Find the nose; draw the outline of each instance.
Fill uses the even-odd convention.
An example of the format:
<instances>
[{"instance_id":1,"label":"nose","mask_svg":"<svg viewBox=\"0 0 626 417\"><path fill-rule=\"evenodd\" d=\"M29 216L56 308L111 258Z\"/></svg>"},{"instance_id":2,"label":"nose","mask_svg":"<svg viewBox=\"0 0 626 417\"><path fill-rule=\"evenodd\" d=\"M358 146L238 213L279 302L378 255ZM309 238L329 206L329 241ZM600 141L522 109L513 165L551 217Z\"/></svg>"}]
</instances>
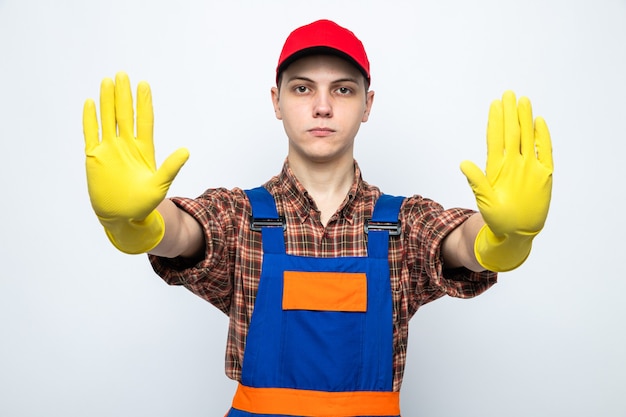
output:
<instances>
[{"instance_id":1,"label":"nose","mask_svg":"<svg viewBox=\"0 0 626 417\"><path fill-rule=\"evenodd\" d=\"M319 92L316 96L314 104L313 113L314 111L314 117L321 117L323 118L332 117L332 107L331 98L329 94L323 92Z\"/></svg>"}]
</instances>

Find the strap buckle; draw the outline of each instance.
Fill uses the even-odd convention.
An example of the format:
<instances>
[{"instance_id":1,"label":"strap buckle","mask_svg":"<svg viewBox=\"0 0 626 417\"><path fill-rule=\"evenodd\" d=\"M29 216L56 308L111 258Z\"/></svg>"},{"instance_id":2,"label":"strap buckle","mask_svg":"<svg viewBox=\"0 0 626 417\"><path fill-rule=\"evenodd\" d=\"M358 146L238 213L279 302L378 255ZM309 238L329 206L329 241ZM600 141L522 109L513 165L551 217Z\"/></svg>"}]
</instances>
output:
<instances>
[{"instance_id":1,"label":"strap buckle","mask_svg":"<svg viewBox=\"0 0 626 417\"><path fill-rule=\"evenodd\" d=\"M383 222L373 221L370 219L366 219L365 222L364 228L366 235L370 231L385 231L383 230L389 231L389 236L396 236L401 235L401 226L400 221L394 222Z\"/></svg>"},{"instance_id":2,"label":"strap buckle","mask_svg":"<svg viewBox=\"0 0 626 417\"><path fill-rule=\"evenodd\" d=\"M286 231L286 222L284 216L281 216L277 218L255 218L251 217L250 222L250 229L253 231L261 231L263 227L281 227Z\"/></svg>"}]
</instances>

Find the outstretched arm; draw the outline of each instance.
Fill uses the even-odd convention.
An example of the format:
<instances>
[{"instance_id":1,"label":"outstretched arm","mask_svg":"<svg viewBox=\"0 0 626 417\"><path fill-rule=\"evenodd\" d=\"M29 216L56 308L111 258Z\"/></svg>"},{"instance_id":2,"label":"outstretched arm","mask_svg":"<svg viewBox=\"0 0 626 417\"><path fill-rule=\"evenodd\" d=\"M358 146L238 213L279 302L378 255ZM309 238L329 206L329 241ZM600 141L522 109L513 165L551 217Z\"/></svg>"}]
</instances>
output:
<instances>
[{"instance_id":1,"label":"outstretched arm","mask_svg":"<svg viewBox=\"0 0 626 417\"><path fill-rule=\"evenodd\" d=\"M523 96L518 102L511 91L504 93L502 100L495 100L490 107L487 134L488 153L485 174L471 161L463 161L461 168L474 192L480 214L475 215L454 231L445 239L443 251L444 260L450 267L463 266L476 270L477 265L484 269L500 272L511 270L522 264L530 253L533 238L542 230L548 213L551 196L553 165L551 139L546 123L541 117L533 119L530 101Z\"/></svg>"},{"instance_id":2,"label":"outstretched arm","mask_svg":"<svg viewBox=\"0 0 626 417\"><path fill-rule=\"evenodd\" d=\"M190 215L176 206L171 200L165 199L159 205L156 210L164 217L165 228L165 232L161 241L155 248L149 251L150 254L169 258L173 258L179 256L190 258L196 258L202 255L205 245L204 231L198 222Z\"/></svg>"},{"instance_id":3,"label":"outstretched arm","mask_svg":"<svg viewBox=\"0 0 626 417\"><path fill-rule=\"evenodd\" d=\"M475 272L479 272L486 269L477 261L474 251L474 243L479 231L485 224L480 214L476 213L451 232L445 239L442 244L442 254L445 268L453 268L464 267Z\"/></svg>"},{"instance_id":4,"label":"outstretched arm","mask_svg":"<svg viewBox=\"0 0 626 417\"><path fill-rule=\"evenodd\" d=\"M113 245L123 252L133 254L153 251L159 254L179 255L196 253L203 242L202 233L198 236L190 222L191 217L174 206L171 202L164 200L169 187L190 154L183 147L171 154L157 170L153 139L153 112L151 92L148 83L140 82L137 88L137 135L135 131L132 94L128 77L125 73L117 73L115 81L107 78L102 81L100 96L102 137L100 141L98 123L94 101L90 99L85 102L83 116L88 191L93 209Z\"/></svg>"}]
</instances>

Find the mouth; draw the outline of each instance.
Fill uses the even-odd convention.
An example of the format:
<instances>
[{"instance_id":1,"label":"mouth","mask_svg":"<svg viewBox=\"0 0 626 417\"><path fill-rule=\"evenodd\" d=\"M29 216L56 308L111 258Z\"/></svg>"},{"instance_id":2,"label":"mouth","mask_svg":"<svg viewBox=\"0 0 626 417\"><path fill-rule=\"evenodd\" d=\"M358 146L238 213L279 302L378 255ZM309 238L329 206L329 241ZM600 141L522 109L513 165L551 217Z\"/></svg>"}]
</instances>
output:
<instances>
[{"instance_id":1,"label":"mouth","mask_svg":"<svg viewBox=\"0 0 626 417\"><path fill-rule=\"evenodd\" d=\"M325 127L314 127L316 128L309 129L308 132L314 136L321 137L328 136L335 132L333 129Z\"/></svg>"}]
</instances>

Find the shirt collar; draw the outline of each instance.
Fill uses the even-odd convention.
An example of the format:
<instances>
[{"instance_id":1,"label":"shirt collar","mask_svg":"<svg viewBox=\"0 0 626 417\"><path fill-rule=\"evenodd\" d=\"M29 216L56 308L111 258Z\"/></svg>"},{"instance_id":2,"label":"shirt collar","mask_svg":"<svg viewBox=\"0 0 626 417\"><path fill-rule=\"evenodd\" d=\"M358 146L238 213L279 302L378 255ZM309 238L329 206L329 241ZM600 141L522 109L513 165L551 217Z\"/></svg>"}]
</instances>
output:
<instances>
[{"instance_id":1,"label":"shirt collar","mask_svg":"<svg viewBox=\"0 0 626 417\"><path fill-rule=\"evenodd\" d=\"M296 177L290 167L286 158L281 172L279 175L279 182L283 191L284 201L291 206L290 210L297 214L297 215L303 223L310 215L312 209L317 210L315 203L304 187ZM357 196L362 192L363 181L358 163L354 159L354 179L352 185L338 211L347 221L351 221L353 216L352 209Z\"/></svg>"}]
</instances>

